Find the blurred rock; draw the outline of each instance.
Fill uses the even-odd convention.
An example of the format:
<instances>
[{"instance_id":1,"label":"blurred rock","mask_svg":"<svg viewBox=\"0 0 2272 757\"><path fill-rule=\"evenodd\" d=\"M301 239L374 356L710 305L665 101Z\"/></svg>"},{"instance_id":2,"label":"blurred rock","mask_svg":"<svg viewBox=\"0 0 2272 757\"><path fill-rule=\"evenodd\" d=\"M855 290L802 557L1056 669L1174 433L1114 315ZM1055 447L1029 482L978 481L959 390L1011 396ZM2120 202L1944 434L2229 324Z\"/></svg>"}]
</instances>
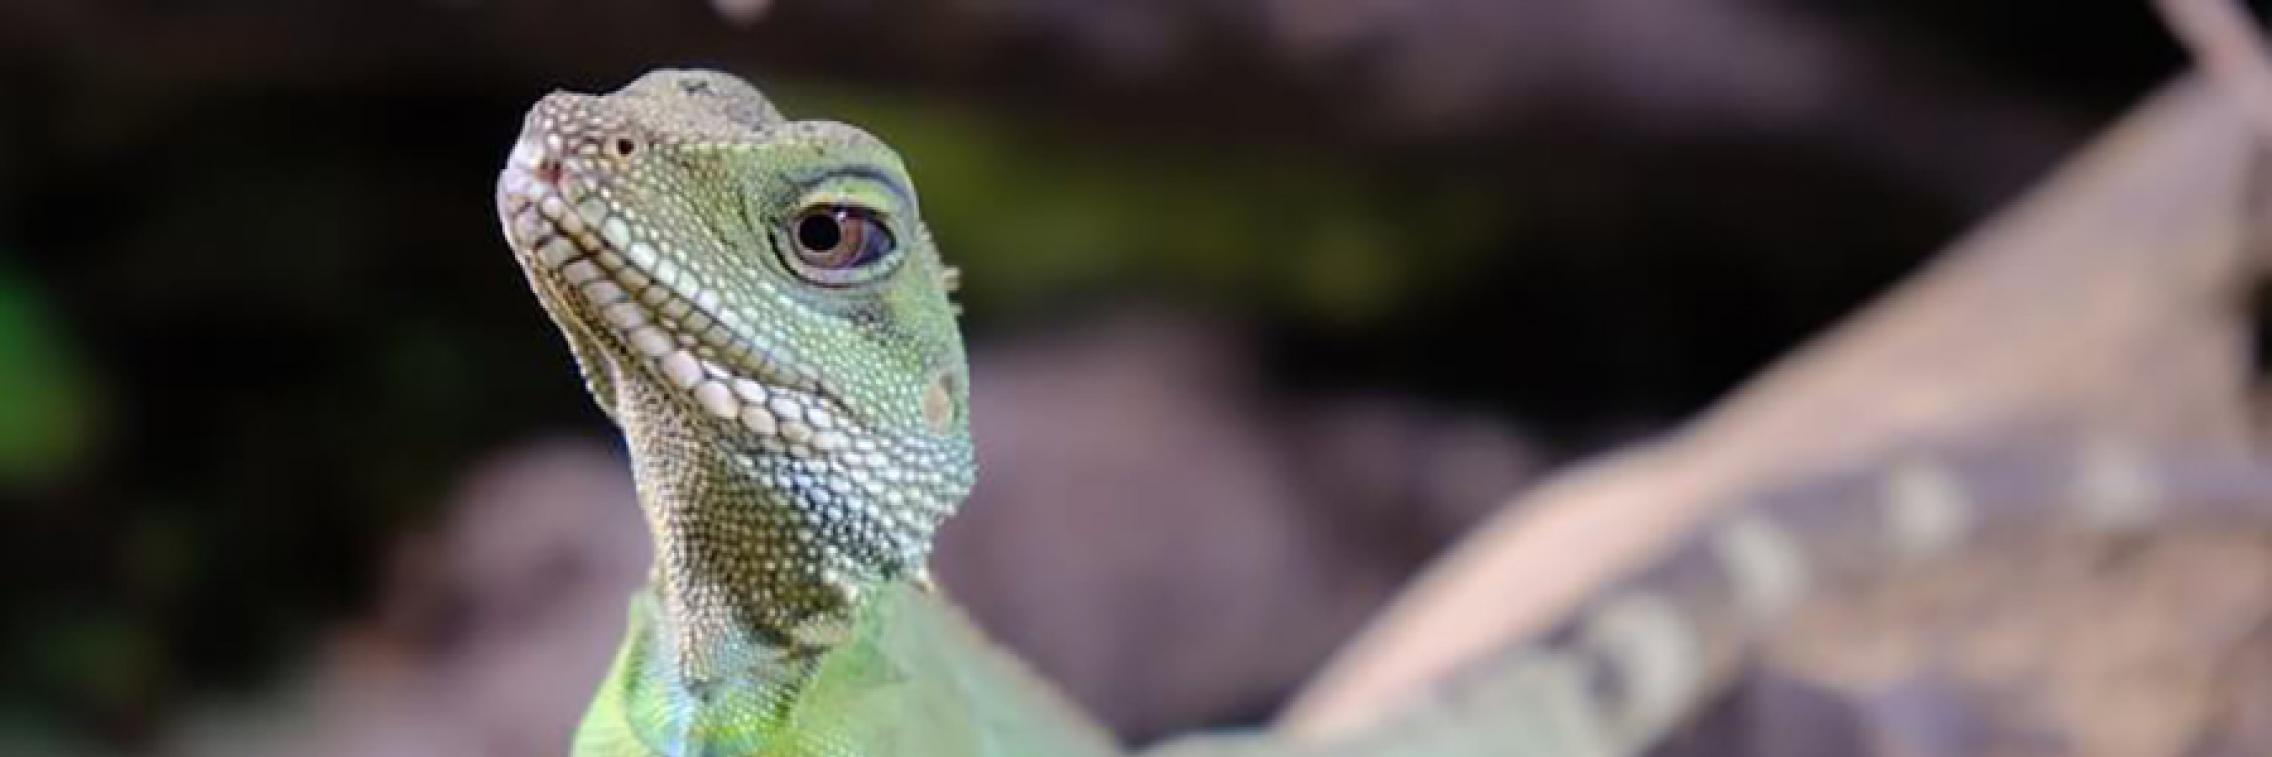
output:
<instances>
[{"instance_id":1,"label":"blurred rock","mask_svg":"<svg viewBox=\"0 0 2272 757\"><path fill-rule=\"evenodd\" d=\"M412 539L396 554L392 579L375 617L337 632L300 682L256 701L233 704L192 720L166 752L185 755L405 755L451 756L565 754L570 734L622 633L626 598L642 578L650 553L623 459L592 439L550 439L511 450L475 467L448 508L449 519L430 536Z\"/></svg>"},{"instance_id":2,"label":"blurred rock","mask_svg":"<svg viewBox=\"0 0 2272 757\"><path fill-rule=\"evenodd\" d=\"M1426 557L1528 477L1537 458L1513 433L1477 418L1446 417L1387 396L1300 402L1269 397L1247 341L1217 323L1143 313L979 352L972 376L982 472L974 499L943 531L936 563L944 584L994 633L1121 731L1137 739L1199 725L1249 722L1266 713Z\"/></svg>"}]
</instances>

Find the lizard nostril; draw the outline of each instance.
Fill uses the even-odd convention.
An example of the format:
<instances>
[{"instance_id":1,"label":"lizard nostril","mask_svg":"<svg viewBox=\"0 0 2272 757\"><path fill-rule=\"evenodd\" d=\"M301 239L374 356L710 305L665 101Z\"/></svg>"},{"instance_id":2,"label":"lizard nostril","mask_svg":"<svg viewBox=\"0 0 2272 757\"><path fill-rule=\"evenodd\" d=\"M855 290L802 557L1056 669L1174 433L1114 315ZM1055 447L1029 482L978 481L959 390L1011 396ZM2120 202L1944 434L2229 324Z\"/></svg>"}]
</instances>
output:
<instances>
[{"instance_id":1,"label":"lizard nostril","mask_svg":"<svg viewBox=\"0 0 2272 757\"><path fill-rule=\"evenodd\" d=\"M547 185L558 185L561 173L561 163L558 158L547 156L539 161L533 172L536 178L541 182Z\"/></svg>"}]
</instances>

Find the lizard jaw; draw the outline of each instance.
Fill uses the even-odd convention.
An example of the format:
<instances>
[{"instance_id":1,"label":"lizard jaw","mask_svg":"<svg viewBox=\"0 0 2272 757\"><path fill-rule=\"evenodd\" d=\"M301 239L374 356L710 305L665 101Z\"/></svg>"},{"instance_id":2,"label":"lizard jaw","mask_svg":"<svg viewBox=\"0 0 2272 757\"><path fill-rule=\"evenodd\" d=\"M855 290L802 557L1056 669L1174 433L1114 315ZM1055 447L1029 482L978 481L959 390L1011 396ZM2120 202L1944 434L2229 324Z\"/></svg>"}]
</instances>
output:
<instances>
[{"instance_id":1,"label":"lizard jaw","mask_svg":"<svg viewBox=\"0 0 2272 757\"><path fill-rule=\"evenodd\" d=\"M641 363L713 416L765 439L826 452L844 447L849 437L835 427L843 411L810 370L796 365L756 337L739 315L720 306L717 296L671 266L649 241L638 238L637 226L618 216L570 169L591 156L567 155L557 136L538 136L533 132L519 140L499 178L498 201L507 236L543 300L563 310L585 337L609 343L616 369L639 370L622 362Z\"/></svg>"}]
</instances>

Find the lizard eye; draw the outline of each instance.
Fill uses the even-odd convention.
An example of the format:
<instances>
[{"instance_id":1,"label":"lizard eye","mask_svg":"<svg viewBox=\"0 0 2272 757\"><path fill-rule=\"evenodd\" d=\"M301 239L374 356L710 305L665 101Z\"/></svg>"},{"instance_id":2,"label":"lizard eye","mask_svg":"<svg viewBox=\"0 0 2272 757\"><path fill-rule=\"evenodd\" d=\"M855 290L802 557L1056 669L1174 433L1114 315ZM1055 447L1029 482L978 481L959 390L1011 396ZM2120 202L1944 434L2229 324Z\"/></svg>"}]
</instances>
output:
<instances>
[{"instance_id":1,"label":"lizard eye","mask_svg":"<svg viewBox=\"0 0 2272 757\"><path fill-rule=\"evenodd\" d=\"M794 250L788 262L798 275L817 284L839 286L861 283L881 273L883 266L879 265L896 251L896 240L880 219L870 210L842 205L823 205L807 209L792 220L788 229Z\"/></svg>"}]
</instances>

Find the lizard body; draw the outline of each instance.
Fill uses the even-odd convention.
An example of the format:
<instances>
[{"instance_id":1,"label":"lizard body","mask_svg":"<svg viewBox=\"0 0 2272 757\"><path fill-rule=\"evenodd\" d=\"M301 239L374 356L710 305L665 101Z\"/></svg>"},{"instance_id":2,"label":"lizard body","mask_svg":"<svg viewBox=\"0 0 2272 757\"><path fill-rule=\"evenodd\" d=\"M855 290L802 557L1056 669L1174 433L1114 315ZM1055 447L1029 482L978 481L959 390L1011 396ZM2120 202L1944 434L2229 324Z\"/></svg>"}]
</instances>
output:
<instances>
[{"instance_id":1,"label":"lizard body","mask_svg":"<svg viewBox=\"0 0 2272 757\"><path fill-rule=\"evenodd\" d=\"M608 96L551 94L533 108L499 182L499 214L533 291L568 341L596 403L623 429L656 554L648 587L632 600L626 639L575 740L578 755L1074 755L1115 753L1111 739L980 636L922 576L931 535L974 481L963 352L949 295L953 277L922 226L914 189L899 158L877 139L844 124L788 120L747 83L721 73L657 71ZM2272 475L2251 459L2157 460L2115 445L2089 445L2041 460L1913 456L1891 467L1768 493L1739 507L1578 613L1557 634L1478 664L1377 727L1338 741L1299 741L1268 733L1190 738L1157 750L1176 755L1635 755L1664 740L1737 680L1757 654L1759 637L1808 600L1996 542L1998 535L2072 526L2089 534L2120 534L2178 521L2263 524Z\"/></svg>"}]
</instances>

